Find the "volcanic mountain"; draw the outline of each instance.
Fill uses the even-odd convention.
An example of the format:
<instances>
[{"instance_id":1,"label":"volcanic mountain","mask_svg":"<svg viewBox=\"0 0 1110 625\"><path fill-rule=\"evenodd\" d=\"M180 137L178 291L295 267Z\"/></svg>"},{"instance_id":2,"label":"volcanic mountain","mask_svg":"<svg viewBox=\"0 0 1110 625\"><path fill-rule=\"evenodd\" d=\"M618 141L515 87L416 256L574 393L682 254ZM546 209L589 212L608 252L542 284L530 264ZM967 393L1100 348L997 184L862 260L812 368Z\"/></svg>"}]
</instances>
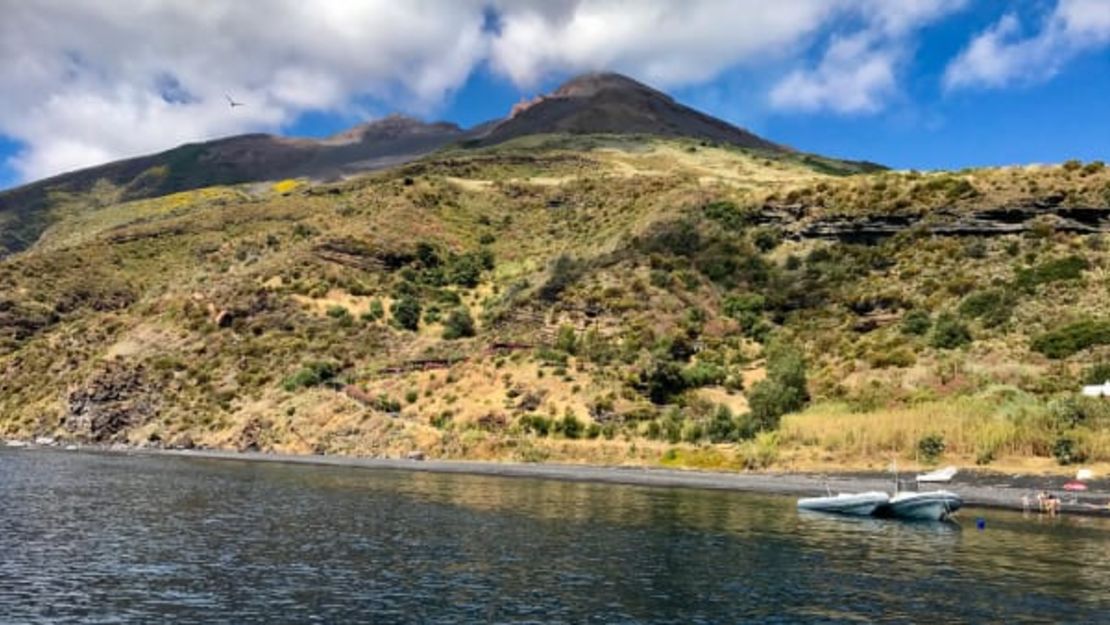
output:
<instances>
[{"instance_id":1,"label":"volcanic mountain","mask_svg":"<svg viewBox=\"0 0 1110 625\"><path fill-rule=\"evenodd\" d=\"M577 77L567 82L550 94L516 106L509 117L493 127L481 139L482 144L491 145L522 136L549 133L592 134L637 134L672 137L688 137L746 148L782 152L790 150L747 131L678 103L671 97L623 75L612 73L594 73Z\"/></svg>"},{"instance_id":2,"label":"volcanic mountain","mask_svg":"<svg viewBox=\"0 0 1110 625\"><path fill-rule=\"evenodd\" d=\"M627 77L612 73L593 73L574 78L551 93L514 107L507 118L484 123L468 130L447 122L429 123L397 115L363 124L324 139L292 138L263 134L249 134L184 145L161 153L133 158L67 173L0 193L0 256L29 247L51 221L48 198L51 193L86 193L102 180L121 190L120 199L139 199L207 186L301 177L332 179L412 161L449 145L490 146L521 137L540 134L612 134L687 137L716 143L782 154L792 153L789 149L683 105L667 95Z\"/></svg>"}]
</instances>

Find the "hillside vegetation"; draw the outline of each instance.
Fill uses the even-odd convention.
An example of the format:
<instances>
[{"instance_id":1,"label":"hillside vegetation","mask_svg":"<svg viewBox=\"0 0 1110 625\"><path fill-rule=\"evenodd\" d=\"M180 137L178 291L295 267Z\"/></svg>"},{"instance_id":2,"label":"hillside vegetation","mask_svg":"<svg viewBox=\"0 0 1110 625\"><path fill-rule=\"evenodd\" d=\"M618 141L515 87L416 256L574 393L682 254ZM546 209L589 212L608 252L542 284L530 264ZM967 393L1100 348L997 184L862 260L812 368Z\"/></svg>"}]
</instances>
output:
<instances>
[{"instance_id":1,"label":"hillside vegetation","mask_svg":"<svg viewBox=\"0 0 1110 625\"><path fill-rule=\"evenodd\" d=\"M418 449L433 457L646 464L715 468L832 468L951 462L1042 469L1077 462L1110 462L1110 402L1077 397L1079 385L1110 378L1110 240L1110 173L1099 163L935 173L895 172L794 153L765 153L678 139L555 135L517 139L496 147L447 150L394 169L326 185L300 180L206 188L134 201L105 181L88 193L51 195L48 226L26 251L0 259L0 435L49 435L81 441L394 456Z\"/></svg>"}]
</instances>

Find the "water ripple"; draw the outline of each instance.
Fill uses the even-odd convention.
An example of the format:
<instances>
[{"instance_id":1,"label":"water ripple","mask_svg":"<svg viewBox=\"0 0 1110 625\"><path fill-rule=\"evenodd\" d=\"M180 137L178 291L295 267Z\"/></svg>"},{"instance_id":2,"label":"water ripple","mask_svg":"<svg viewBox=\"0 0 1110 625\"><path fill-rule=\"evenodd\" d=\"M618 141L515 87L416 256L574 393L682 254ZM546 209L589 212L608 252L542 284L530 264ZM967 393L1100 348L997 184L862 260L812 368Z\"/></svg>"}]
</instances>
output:
<instances>
[{"instance_id":1,"label":"water ripple","mask_svg":"<svg viewBox=\"0 0 1110 625\"><path fill-rule=\"evenodd\" d=\"M148 623L239 623L372 621L378 623L608 623L1097 622L1110 604L1110 524L1092 519L1041 522L1005 512L989 512L987 532L940 524L918 524L797 514L790 499L716 492L181 459L0 451L0 623Z\"/></svg>"}]
</instances>

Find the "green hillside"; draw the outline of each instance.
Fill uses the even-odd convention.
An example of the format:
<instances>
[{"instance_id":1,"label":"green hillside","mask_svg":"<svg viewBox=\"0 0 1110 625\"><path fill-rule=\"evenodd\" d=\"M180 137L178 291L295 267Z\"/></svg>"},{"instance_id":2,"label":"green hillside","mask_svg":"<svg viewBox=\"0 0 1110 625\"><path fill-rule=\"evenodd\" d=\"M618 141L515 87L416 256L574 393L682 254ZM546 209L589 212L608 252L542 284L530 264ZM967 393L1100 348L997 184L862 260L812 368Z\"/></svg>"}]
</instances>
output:
<instances>
[{"instance_id":1,"label":"green hillside","mask_svg":"<svg viewBox=\"0 0 1110 625\"><path fill-rule=\"evenodd\" d=\"M938 461L1043 469L1069 462L1110 462L1110 404L1076 396L1083 381L1110 377L1110 255L1110 174L1099 163L932 173L874 171L874 167L791 153L776 155L681 140L551 136L522 138L494 148L447 150L398 168L327 185L295 181L206 188L131 202L124 190L102 181L90 193L52 194L46 204L0 225L3 232L43 232L26 251L0 259L0 436L49 435L80 441L393 456L416 450L439 457L751 468L860 467Z\"/></svg>"}]
</instances>

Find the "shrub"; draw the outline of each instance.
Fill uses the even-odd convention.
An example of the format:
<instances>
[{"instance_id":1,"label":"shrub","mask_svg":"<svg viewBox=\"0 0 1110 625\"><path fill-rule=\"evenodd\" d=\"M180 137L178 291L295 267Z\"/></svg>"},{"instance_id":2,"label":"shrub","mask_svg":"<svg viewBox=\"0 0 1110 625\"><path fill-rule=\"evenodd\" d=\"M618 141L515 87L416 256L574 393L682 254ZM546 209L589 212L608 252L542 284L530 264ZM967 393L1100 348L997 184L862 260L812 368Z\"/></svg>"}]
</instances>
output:
<instances>
[{"instance_id":1,"label":"shrub","mask_svg":"<svg viewBox=\"0 0 1110 625\"><path fill-rule=\"evenodd\" d=\"M985 327L994 327L1006 323L1012 315L1015 302L1013 296L1003 289L989 289L975 292L965 297L959 306L959 313L966 317L980 319Z\"/></svg>"},{"instance_id":2,"label":"shrub","mask_svg":"<svg viewBox=\"0 0 1110 625\"><path fill-rule=\"evenodd\" d=\"M384 307L380 299L375 299L370 302L368 310L361 314L361 318L362 320L371 322L381 320L384 316Z\"/></svg>"},{"instance_id":3,"label":"shrub","mask_svg":"<svg viewBox=\"0 0 1110 625\"><path fill-rule=\"evenodd\" d=\"M1102 171L1105 167L1105 163L1101 160L1097 160L1086 164L1083 168L1082 171L1084 175L1090 175L1098 173Z\"/></svg>"},{"instance_id":4,"label":"shrub","mask_svg":"<svg viewBox=\"0 0 1110 625\"><path fill-rule=\"evenodd\" d=\"M539 289L538 295L542 300L550 302L556 301L563 291L579 278L584 270L582 263L565 254L559 256L550 267L548 280Z\"/></svg>"},{"instance_id":5,"label":"shrub","mask_svg":"<svg viewBox=\"0 0 1110 625\"><path fill-rule=\"evenodd\" d=\"M757 431L772 430L778 427L782 415L798 410L804 405L805 401L796 389L788 386L778 381L768 379L756 383L749 392L747 397L751 413L751 418Z\"/></svg>"},{"instance_id":6,"label":"shrub","mask_svg":"<svg viewBox=\"0 0 1110 625\"><path fill-rule=\"evenodd\" d=\"M522 431L526 433L533 433L539 436L547 436L550 432L552 428L552 424L550 420L542 415L536 414L529 414L521 417L519 421L519 425Z\"/></svg>"},{"instance_id":7,"label":"shrub","mask_svg":"<svg viewBox=\"0 0 1110 625\"><path fill-rule=\"evenodd\" d=\"M1032 342L1032 349L1054 359L1067 357L1091 346L1110 344L1110 321L1100 320L1084 320L1064 326L1037 336Z\"/></svg>"},{"instance_id":8,"label":"shrub","mask_svg":"<svg viewBox=\"0 0 1110 625\"><path fill-rule=\"evenodd\" d=\"M555 430L560 433L566 438L571 439L578 439L584 434L584 425L573 412L568 409L561 420L557 421L555 425Z\"/></svg>"},{"instance_id":9,"label":"shrub","mask_svg":"<svg viewBox=\"0 0 1110 625\"><path fill-rule=\"evenodd\" d=\"M923 336L928 333L932 325L932 321L927 311L916 309L908 312L904 317L901 324L901 329L902 333L910 335Z\"/></svg>"},{"instance_id":10,"label":"shrub","mask_svg":"<svg viewBox=\"0 0 1110 625\"><path fill-rule=\"evenodd\" d=\"M741 211L731 202L727 201L717 201L704 205L703 210L706 217L719 223L727 229L737 231L744 229L750 222L750 218L748 214Z\"/></svg>"},{"instance_id":11,"label":"shrub","mask_svg":"<svg viewBox=\"0 0 1110 625\"><path fill-rule=\"evenodd\" d=\"M713 417L710 421L707 428L707 434L711 442L716 443L735 442L752 438L756 435L758 429L750 413L735 417L727 405L720 404L717 408Z\"/></svg>"},{"instance_id":12,"label":"shrub","mask_svg":"<svg viewBox=\"0 0 1110 625\"><path fill-rule=\"evenodd\" d=\"M411 389L406 392L405 397L405 401L410 404L415 403L419 397L419 392L415 389Z\"/></svg>"},{"instance_id":13,"label":"shrub","mask_svg":"<svg viewBox=\"0 0 1110 625\"><path fill-rule=\"evenodd\" d=\"M330 306L325 313L331 318L343 321L344 320L349 320L351 316L349 311L346 307L340 305Z\"/></svg>"},{"instance_id":14,"label":"shrub","mask_svg":"<svg viewBox=\"0 0 1110 625\"><path fill-rule=\"evenodd\" d=\"M1093 385L1102 384L1110 380L1110 362L1099 362L1088 367L1085 371L1083 377L1084 383Z\"/></svg>"},{"instance_id":15,"label":"shrub","mask_svg":"<svg viewBox=\"0 0 1110 625\"><path fill-rule=\"evenodd\" d=\"M767 468L774 463L778 456L778 436L773 432L761 432L752 440L746 443L741 449L744 467L748 469L755 470Z\"/></svg>"},{"instance_id":16,"label":"shrub","mask_svg":"<svg viewBox=\"0 0 1110 625\"><path fill-rule=\"evenodd\" d=\"M1062 165L1063 169L1069 172L1079 170L1083 165L1081 161L1077 159L1070 159L1065 161Z\"/></svg>"},{"instance_id":17,"label":"shrub","mask_svg":"<svg viewBox=\"0 0 1110 625\"><path fill-rule=\"evenodd\" d=\"M938 434L929 434L922 437L917 444L917 450L920 457L927 463L935 463L943 453L946 447L943 437Z\"/></svg>"},{"instance_id":18,"label":"shrub","mask_svg":"<svg viewBox=\"0 0 1110 625\"><path fill-rule=\"evenodd\" d=\"M778 228L770 227L762 227L757 229L753 232L752 239L753 244L762 252L769 252L776 248L781 242L783 237L782 233Z\"/></svg>"},{"instance_id":19,"label":"shrub","mask_svg":"<svg viewBox=\"0 0 1110 625\"><path fill-rule=\"evenodd\" d=\"M409 296L404 296L395 301L391 307L391 313L396 324L401 328L413 331L418 330L422 309L420 303L416 298Z\"/></svg>"},{"instance_id":20,"label":"shrub","mask_svg":"<svg viewBox=\"0 0 1110 625\"><path fill-rule=\"evenodd\" d=\"M1019 287L1028 290L1038 285L1054 282L1079 279L1084 271L1090 267L1089 261L1081 257L1072 255L1067 257L1046 262L1029 269L1022 269L1018 271L1016 283Z\"/></svg>"},{"instance_id":21,"label":"shrub","mask_svg":"<svg viewBox=\"0 0 1110 625\"><path fill-rule=\"evenodd\" d=\"M338 372L338 368L335 363L324 361L319 361L306 364L297 372L283 381L282 385L285 390L291 392L303 387L315 387L330 381L334 379Z\"/></svg>"},{"instance_id":22,"label":"shrub","mask_svg":"<svg viewBox=\"0 0 1110 625\"><path fill-rule=\"evenodd\" d=\"M495 242L496 238L493 234L487 232L482 234L479 239L479 244L484 245L489 245Z\"/></svg>"},{"instance_id":23,"label":"shrub","mask_svg":"<svg viewBox=\"0 0 1110 625\"><path fill-rule=\"evenodd\" d=\"M803 403L809 399L807 388L806 364L802 354L795 348L786 344L776 343L770 346L768 350L768 378L794 390Z\"/></svg>"},{"instance_id":24,"label":"shrub","mask_svg":"<svg viewBox=\"0 0 1110 625\"><path fill-rule=\"evenodd\" d=\"M465 337L471 337L475 335L475 326L474 321L469 312L466 308L461 307L452 310L444 323L443 338L447 340L453 340Z\"/></svg>"},{"instance_id":25,"label":"shrub","mask_svg":"<svg viewBox=\"0 0 1110 625\"><path fill-rule=\"evenodd\" d=\"M929 343L934 347L940 349L955 349L971 342L971 334L966 326L949 313L943 313L938 317Z\"/></svg>"},{"instance_id":26,"label":"shrub","mask_svg":"<svg viewBox=\"0 0 1110 625\"><path fill-rule=\"evenodd\" d=\"M371 407L377 411L393 414L398 414L401 410L401 403L397 400L391 398L385 394L379 394L371 403Z\"/></svg>"},{"instance_id":27,"label":"shrub","mask_svg":"<svg viewBox=\"0 0 1110 625\"><path fill-rule=\"evenodd\" d=\"M475 254L469 253L457 256L452 256L449 260L446 273L447 278L451 283L468 288L474 288L479 284L481 273L483 268L481 259Z\"/></svg>"},{"instance_id":28,"label":"shrub","mask_svg":"<svg viewBox=\"0 0 1110 625\"><path fill-rule=\"evenodd\" d=\"M570 355L574 355L577 351L577 338L574 327L570 325L564 324L559 327L555 342L555 348Z\"/></svg>"},{"instance_id":29,"label":"shrub","mask_svg":"<svg viewBox=\"0 0 1110 625\"><path fill-rule=\"evenodd\" d=\"M657 359L648 371L641 373L642 383L650 400L656 404L665 404L674 396L686 390L686 381L682 374L682 370L678 364L669 360Z\"/></svg>"},{"instance_id":30,"label":"shrub","mask_svg":"<svg viewBox=\"0 0 1110 625\"><path fill-rule=\"evenodd\" d=\"M688 366L682 370L681 374L686 388L697 388L714 385L718 385L722 384L727 376L725 369L715 364L704 362L698 362Z\"/></svg>"},{"instance_id":31,"label":"shrub","mask_svg":"<svg viewBox=\"0 0 1110 625\"><path fill-rule=\"evenodd\" d=\"M641 250L650 253L671 254L677 256L693 257L702 247L702 239L693 222L689 220L681 220L672 222L655 225L640 243Z\"/></svg>"},{"instance_id":32,"label":"shrub","mask_svg":"<svg viewBox=\"0 0 1110 625\"><path fill-rule=\"evenodd\" d=\"M1053 454L1059 465L1067 465L1075 463L1080 463L1086 460L1085 454L1080 450L1078 444L1073 438L1066 436L1061 436L1056 439L1053 445Z\"/></svg>"}]
</instances>

